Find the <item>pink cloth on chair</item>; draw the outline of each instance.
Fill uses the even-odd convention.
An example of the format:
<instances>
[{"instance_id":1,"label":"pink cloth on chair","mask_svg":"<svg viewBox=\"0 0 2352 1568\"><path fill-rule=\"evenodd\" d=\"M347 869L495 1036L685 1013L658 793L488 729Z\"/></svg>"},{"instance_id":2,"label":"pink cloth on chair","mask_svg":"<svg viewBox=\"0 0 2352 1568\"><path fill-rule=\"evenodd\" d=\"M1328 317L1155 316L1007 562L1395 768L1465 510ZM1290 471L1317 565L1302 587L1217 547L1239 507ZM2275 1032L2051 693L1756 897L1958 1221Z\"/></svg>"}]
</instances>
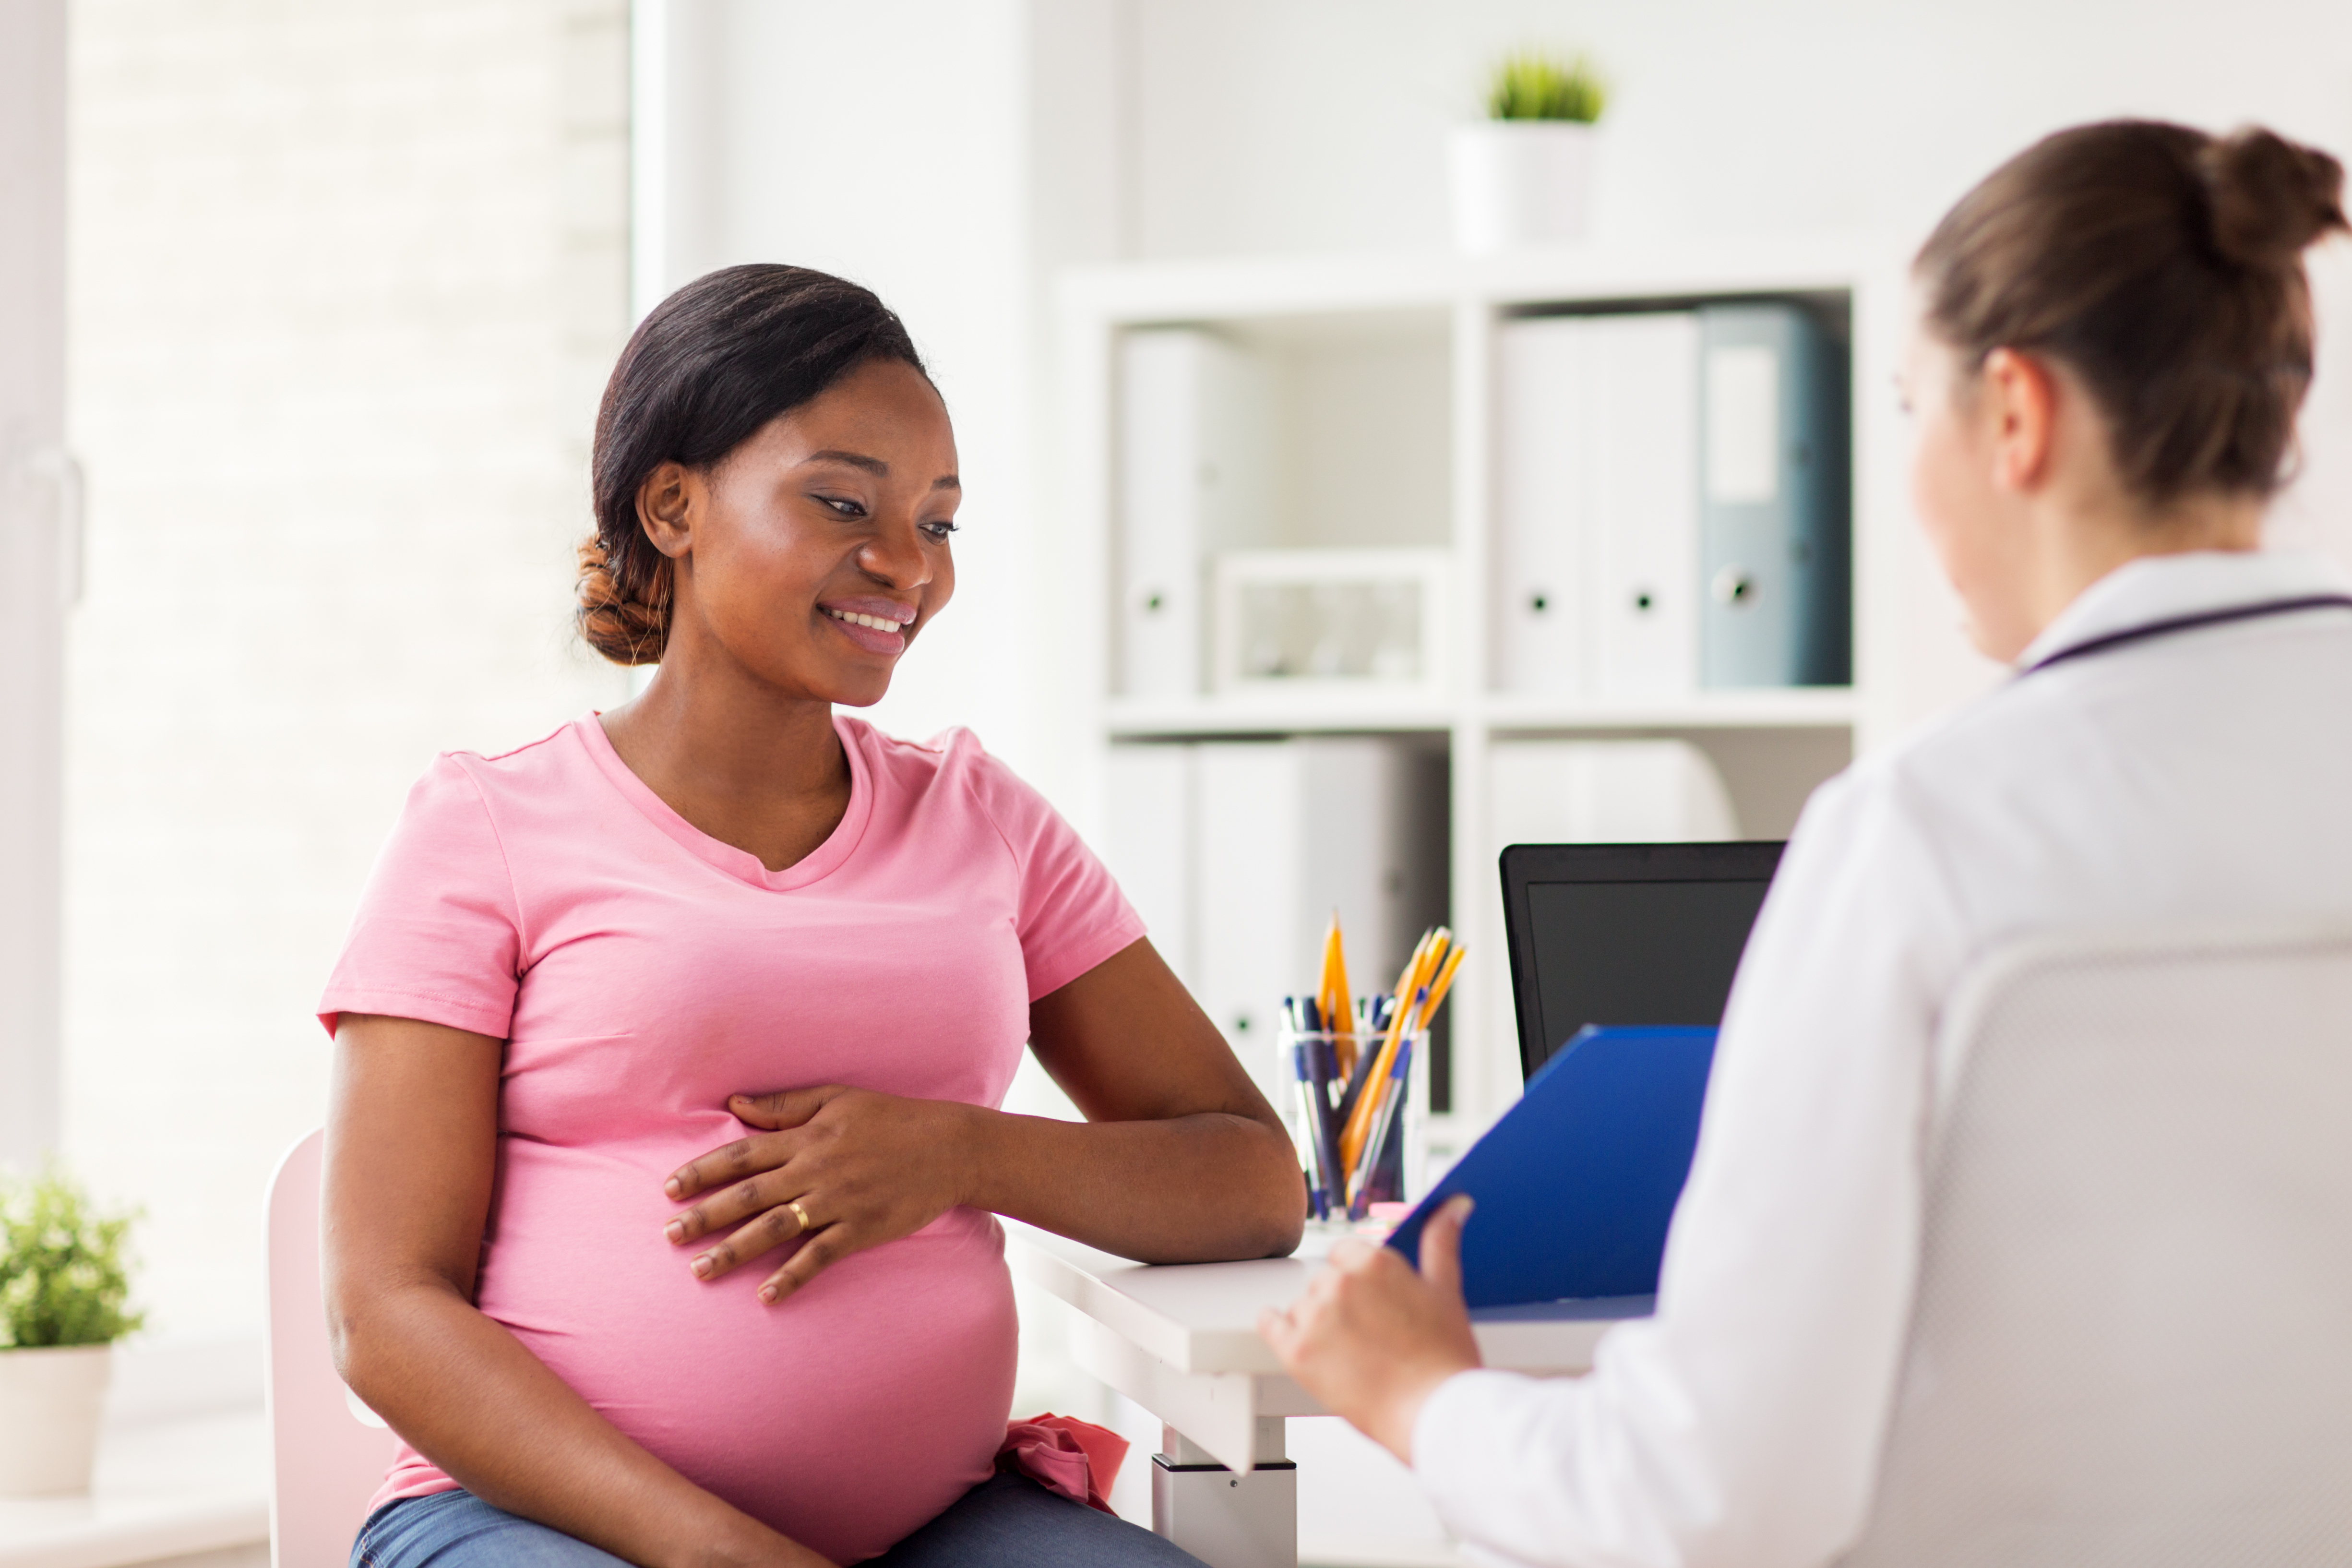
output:
<instances>
[{"instance_id":1,"label":"pink cloth on chair","mask_svg":"<svg viewBox=\"0 0 2352 1568\"><path fill-rule=\"evenodd\" d=\"M1012 1454L1024 1473L1048 1489L1107 1513L1114 1512L1108 1500L1130 1444L1108 1428L1076 1419L1048 1413L1008 1425L1002 1452Z\"/></svg>"}]
</instances>

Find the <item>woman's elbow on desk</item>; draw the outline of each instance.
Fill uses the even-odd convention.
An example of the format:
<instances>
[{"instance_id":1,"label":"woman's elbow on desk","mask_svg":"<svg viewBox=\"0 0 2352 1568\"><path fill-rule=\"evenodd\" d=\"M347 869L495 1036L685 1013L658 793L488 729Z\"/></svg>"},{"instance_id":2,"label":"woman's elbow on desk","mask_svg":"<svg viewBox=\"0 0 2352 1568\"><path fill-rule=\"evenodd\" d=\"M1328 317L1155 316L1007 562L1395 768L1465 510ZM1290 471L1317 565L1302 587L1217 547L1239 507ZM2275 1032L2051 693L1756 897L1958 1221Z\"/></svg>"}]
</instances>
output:
<instances>
[{"instance_id":1,"label":"woman's elbow on desk","mask_svg":"<svg viewBox=\"0 0 2352 1568\"><path fill-rule=\"evenodd\" d=\"M1145 1262L1198 1262L1286 1255L1297 1247L1306 1217L1306 1193L1286 1130L1214 1026L1146 939L1138 941L1031 1005L1032 1050L1090 1123L1059 1138L1065 1155L1048 1163L1015 1160L1002 1166L1025 1188L1003 1212ZM1054 1174L1045 1184L1020 1178L1050 1167Z\"/></svg>"},{"instance_id":2,"label":"woman's elbow on desk","mask_svg":"<svg viewBox=\"0 0 2352 1568\"><path fill-rule=\"evenodd\" d=\"M1304 1233L1305 1192L1285 1132L1242 1113L1212 1110L1177 1117L1071 1123L1022 1116L999 1116L988 1131L994 1148L982 1207L1144 1263L1194 1263L1286 1256Z\"/></svg>"}]
</instances>

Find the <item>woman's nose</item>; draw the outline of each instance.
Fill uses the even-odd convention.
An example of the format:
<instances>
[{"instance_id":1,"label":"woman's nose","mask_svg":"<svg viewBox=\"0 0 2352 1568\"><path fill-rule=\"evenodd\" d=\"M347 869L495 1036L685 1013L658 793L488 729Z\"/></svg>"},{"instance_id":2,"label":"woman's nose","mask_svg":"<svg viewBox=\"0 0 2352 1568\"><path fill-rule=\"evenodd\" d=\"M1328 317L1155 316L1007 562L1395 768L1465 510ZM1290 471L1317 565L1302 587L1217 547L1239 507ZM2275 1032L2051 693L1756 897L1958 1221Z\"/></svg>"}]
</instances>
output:
<instances>
[{"instance_id":1,"label":"woman's nose","mask_svg":"<svg viewBox=\"0 0 2352 1568\"><path fill-rule=\"evenodd\" d=\"M911 525L904 527L889 527L877 532L861 549L857 563L869 574L895 588L916 588L929 581L932 570L916 529Z\"/></svg>"}]
</instances>

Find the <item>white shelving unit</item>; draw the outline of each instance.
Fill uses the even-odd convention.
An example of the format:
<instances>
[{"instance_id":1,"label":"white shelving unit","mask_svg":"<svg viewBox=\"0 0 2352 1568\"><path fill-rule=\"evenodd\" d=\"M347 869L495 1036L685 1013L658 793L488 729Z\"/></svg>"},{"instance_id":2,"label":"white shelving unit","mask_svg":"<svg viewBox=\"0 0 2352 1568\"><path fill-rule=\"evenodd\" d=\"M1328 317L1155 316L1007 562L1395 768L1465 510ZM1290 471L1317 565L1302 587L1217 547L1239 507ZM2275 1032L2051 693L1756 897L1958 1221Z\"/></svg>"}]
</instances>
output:
<instances>
[{"instance_id":1,"label":"white shelving unit","mask_svg":"<svg viewBox=\"0 0 2352 1568\"><path fill-rule=\"evenodd\" d=\"M1905 332L1906 247L1886 240L1856 237L1624 248L1581 247L1496 258L1379 257L1129 264L1071 273L1059 289L1060 459L1071 482L1066 578L1103 588L1087 595L1069 695L1090 750L1097 801L1109 744L1121 741L1297 733L1409 733L1445 739L1451 760L1451 922L1476 955L1502 952L1501 901L1484 819L1489 746L1496 738L1679 736L1706 751L1723 773L1746 836L1785 837L1808 791L1915 712L1895 689L1910 653L1888 642L1918 610L1919 552L1910 542L1888 387ZM1849 308L1853 379L1854 684L1849 688L1705 692L1687 700L1634 704L1567 701L1491 690L1487 626L1494 342L1497 323L1518 312L1779 297L1841 297ZM1329 431L1309 432L1336 483L1392 486L1436 515L1368 509L1368 544L1442 545L1451 552L1448 680L1440 696L1400 702L1364 693L1257 692L1135 700L1114 694L1115 365L1118 335L1131 328L1200 325L1326 367L1298 374L1355 378L1338 396L1390 395L1351 461L1332 466ZM1430 1120L1433 1152L1458 1151L1517 1096L1519 1076L1503 965L1492 962L1467 969L1453 1000L1452 1114ZM1305 524L1307 544L1346 543L1328 518Z\"/></svg>"}]
</instances>

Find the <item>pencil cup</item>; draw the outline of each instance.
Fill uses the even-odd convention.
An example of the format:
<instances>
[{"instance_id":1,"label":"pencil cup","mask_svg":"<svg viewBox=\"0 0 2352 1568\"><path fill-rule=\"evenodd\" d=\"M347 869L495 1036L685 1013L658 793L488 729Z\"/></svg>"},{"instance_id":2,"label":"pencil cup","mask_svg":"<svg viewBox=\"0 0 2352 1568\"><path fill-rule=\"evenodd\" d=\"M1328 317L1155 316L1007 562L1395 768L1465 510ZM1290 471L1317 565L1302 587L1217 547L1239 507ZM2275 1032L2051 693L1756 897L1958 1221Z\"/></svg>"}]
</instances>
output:
<instances>
[{"instance_id":1,"label":"pencil cup","mask_svg":"<svg viewBox=\"0 0 2352 1568\"><path fill-rule=\"evenodd\" d=\"M1277 1036L1277 1059L1291 1088L1280 1108L1298 1154L1313 1217L1344 1222L1362 1218L1369 1203L1406 1199L1405 1172L1422 1163L1406 1156L1423 1142L1429 1036L1426 1029L1397 1037L1392 1051L1385 1033L1353 1036L1283 1027Z\"/></svg>"}]
</instances>

